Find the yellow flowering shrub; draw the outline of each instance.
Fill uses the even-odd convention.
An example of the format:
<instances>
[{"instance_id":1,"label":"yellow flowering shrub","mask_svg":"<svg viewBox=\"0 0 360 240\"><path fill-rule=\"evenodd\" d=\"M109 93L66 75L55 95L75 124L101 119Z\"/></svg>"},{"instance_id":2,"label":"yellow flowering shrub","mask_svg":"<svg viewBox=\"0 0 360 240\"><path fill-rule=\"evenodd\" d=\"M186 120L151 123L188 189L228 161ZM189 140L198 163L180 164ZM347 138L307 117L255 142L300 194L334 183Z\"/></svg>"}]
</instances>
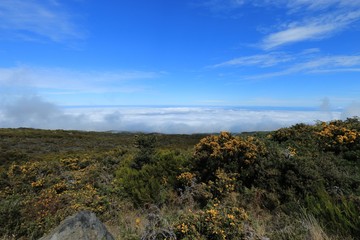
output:
<instances>
[{"instance_id":1,"label":"yellow flowering shrub","mask_svg":"<svg viewBox=\"0 0 360 240\"><path fill-rule=\"evenodd\" d=\"M200 177L202 181L215 180L215 174L218 169L223 169L227 172L239 172L243 169L251 165L261 156L265 155L267 151L263 142L254 137L250 136L245 138L238 136L234 136L227 132L222 132L218 135L212 135L204 138L195 146L194 159L195 170L200 172Z\"/></svg>"},{"instance_id":2,"label":"yellow flowering shrub","mask_svg":"<svg viewBox=\"0 0 360 240\"><path fill-rule=\"evenodd\" d=\"M227 173L222 169L218 169L215 174L216 178L214 181L209 181L207 185L209 189L212 194L213 198L217 198L220 199L227 196L230 193L235 191L236 187L237 179L236 180L237 174L235 173Z\"/></svg>"},{"instance_id":3,"label":"yellow flowering shrub","mask_svg":"<svg viewBox=\"0 0 360 240\"><path fill-rule=\"evenodd\" d=\"M64 167L69 170L78 170L86 168L91 162L90 156L86 155L84 155L80 157L77 156L73 157L68 157L60 159L61 166Z\"/></svg>"},{"instance_id":4,"label":"yellow flowering shrub","mask_svg":"<svg viewBox=\"0 0 360 240\"><path fill-rule=\"evenodd\" d=\"M32 182L31 185L33 188L39 188L43 187L43 186L45 182L45 180L43 179L39 179L39 180Z\"/></svg>"},{"instance_id":5,"label":"yellow flowering shrub","mask_svg":"<svg viewBox=\"0 0 360 240\"><path fill-rule=\"evenodd\" d=\"M178 239L212 239L216 240L229 239L245 239L246 227L249 218L247 212L242 208L225 206L218 203L214 203L202 210L192 211L190 210L182 215L174 227Z\"/></svg>"},{"instance_id":6,"label":"yellow flowering shrub","mask_svg":"<svg viewBox=\"0 0 360 240\"><path fill-rule=\"evenodd\" d=\"M185 172L183 173L182 173L176 177L177 181L178 181L180 186L183 187L190 187L193 183L195 181L196 175L193 173L189 172Z\"/></svg>"},{"instance_id":7,"label":"yellow flowering shrub","mask_svg":"<svg viewBox=\"0 0 360 240\"><path fill-rule=\"evenodd\" d=\"M360 134L357 130L353 130L341 125L339 125L337 121L335 121L328 123L322 122L321 125L321 130L316 133L318 137L319 137L321 141L320 142L323 146L324 149L327 150L338 152L345 147L349 147L353 144L360 139Z\"/></svg>"},{"instance_id":8,"label":"yellow flowering shrub","mask_svg":"<svg viewBox=\"0 0 360 240\"><path fill-rule=\"evenodd\" d=\"M7 172L7 176L11 178L13 178L17 175L21 175L22 171L21 166L20 166L17 164L13 163L9 168Z\"/></svg>"},{"instance_id":9,"label":"yellow flowering shrub","mask_svg":"<svg viewBox=\"0 0 360 240\"><path fill-rule=\"evenodd\" d=\"M296 148L289 146L285 149L284 154L286 158L291 158L295 156L296 156L297 152Z\"/></svg>"},{"instance_id":10,"label":"yellow flowering shrub","mask_svg":"<svg viewBox=\"0 0 360 240\"><path fill-rule=\"evenodd\" d=\"M32 236L30 239L35 239L41 236L45 230L46 231L53 227L67 216L81 210L89 210L101 215L107 210L108 204L106 197L96 184L100 182L96 177L102 166L97 162L95 158L85 154L82 156L75 157L69 156L63 156L60 158L54 158L50 155L48 160L39 161L38 159L32 159L26 162L20 162L9 164L8 168L3 168L3 174L8 180L0 191L0 195L1 199L9 198L10 194L16 194L22 197L18 204L22 208L18 215L22 223L17 234L21 235Z\"/></svg>"}]
</instances>

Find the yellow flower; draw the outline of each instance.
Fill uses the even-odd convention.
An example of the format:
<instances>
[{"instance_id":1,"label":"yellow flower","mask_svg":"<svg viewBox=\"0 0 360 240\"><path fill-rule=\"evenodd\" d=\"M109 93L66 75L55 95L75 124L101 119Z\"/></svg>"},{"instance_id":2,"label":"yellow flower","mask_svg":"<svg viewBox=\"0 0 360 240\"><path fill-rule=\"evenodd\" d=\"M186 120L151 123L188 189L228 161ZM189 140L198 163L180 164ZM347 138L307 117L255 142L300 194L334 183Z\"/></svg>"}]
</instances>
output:
<instances>
[{"instance_id":1,"label":"yellow flower","mask_svg":"<svg viewBox=\"0 0 360 240\"><path fill-rule=\"evenodd\" d=\"M232 220L235 220L235 216L231 214L227 214L227 217Z\"/></svg>"},{"instance_id":2,"label":"yellow flower","mask_svg":"<svg viewBox=\"0 0 360 240\"><path fill-rule=\"evenodd\" d=\"M141 219L140 218L136 218L135 223L137 228L138 226L139 228L141 221Z\"/></svg>"},{"instance_id":3,"label":"yellow flower","mask_svg":"<svg viewBox=\"0 0 360 240\"><path fill-rule=\"evenodd\" d=\"M41 179L37 181L31 183L31 185L33 188L38 187L42 187L45 182L45 180L43 179Z\"/></svg>"},{"instance_id":4,"label":"yellow flower","mask_svg":"<svg viewBox=\"0 0 360 240\"><path fill-rule=\"evenodd\" d=\"M183 223L177 227L182 233L187 233L189 231L188 226L184 223Z\"/></svg>"}]
</instances>

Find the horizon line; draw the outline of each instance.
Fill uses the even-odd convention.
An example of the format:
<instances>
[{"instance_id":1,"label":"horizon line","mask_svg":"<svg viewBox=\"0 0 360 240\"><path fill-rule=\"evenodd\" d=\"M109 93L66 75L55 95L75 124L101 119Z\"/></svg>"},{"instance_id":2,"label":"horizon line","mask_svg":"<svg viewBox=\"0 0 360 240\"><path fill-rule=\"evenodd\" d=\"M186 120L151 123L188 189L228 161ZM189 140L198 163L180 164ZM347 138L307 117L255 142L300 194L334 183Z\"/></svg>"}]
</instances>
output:
<instances>
[{"instance_id":1,"label":"horizon line","mask_svg":"<svg viewBox=\"0 0 360 240\"><path fill-rule=\"evenodd\" d=\"M59 105L59 107L67 109L86 108L132 108L130 107L137 108L185 108L183 107L192 108L215 108L245 110L276 110L299 111L342 111L345 109L342 107L329 107L329 109L323 109L319 106L297 106L275 105L277 106L271 105L203 105L199 104L199 105L186 104L180 105L182 104L116 104L112 105L110 104L106 104L94 105L86 104L84 105Z\"/></svg>"}]
</instances>

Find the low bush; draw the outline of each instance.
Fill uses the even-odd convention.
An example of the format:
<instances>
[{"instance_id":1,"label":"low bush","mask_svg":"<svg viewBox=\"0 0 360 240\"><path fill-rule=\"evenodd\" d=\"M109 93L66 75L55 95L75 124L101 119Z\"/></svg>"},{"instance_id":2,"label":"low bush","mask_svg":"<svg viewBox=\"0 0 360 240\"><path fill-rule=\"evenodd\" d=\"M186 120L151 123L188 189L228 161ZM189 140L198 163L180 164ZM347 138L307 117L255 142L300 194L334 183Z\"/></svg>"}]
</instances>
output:
<instances>
[{"instance_id":1,"label":"low bush","mask_svg":"<svg viewBox=\"0 0 360 240\"><path fill-rule=\"evenodd\" d=\"M117 171L115 183L117 190L120 195L131 199L136 206L142 206L145 204L153 204L160 205L165 203L169 197L170 192L174 191L174 187L177 180L176 177L181 173L187 159L185 155L178 152L170 151L160 151L151 156L154 160L153 162L145 164L139 169L133 167L133 162L136 158L130 155L125 160Z\"/></svg>"},{"instance_id":2,"label":"low bush","mask_svg":"<svg viewBox=\"0 0 360 240\"><path fill-rule=\"evenodd\" d=\"M175 232L178 239L212 239L216 240L225 239L241 239L245 240L250 231L249 226L249 217L245 210L241 208L230 206L225 206L218 203L211 203L206 208L199 210L194 210L196 211L189 210L180 215L178 221L174 226Z\"/></svg>"}]
</instances>

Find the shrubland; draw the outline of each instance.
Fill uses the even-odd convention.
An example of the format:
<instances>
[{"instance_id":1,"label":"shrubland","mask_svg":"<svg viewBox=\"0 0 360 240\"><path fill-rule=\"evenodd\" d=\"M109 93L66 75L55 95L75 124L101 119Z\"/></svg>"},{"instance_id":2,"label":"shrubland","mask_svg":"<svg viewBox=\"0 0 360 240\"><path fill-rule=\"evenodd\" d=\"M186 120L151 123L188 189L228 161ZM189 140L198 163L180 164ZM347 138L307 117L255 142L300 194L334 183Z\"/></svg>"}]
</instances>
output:
<instances>
[{"instance_id":1,"label":"shrubland","mask_svg":"<svg viewBox=\"0 0 360 240\"><path fill-rule=\"evenodd\" d=\"M357 117L341 121L319 122L313 125L300 124L270 132L260 132L237 134L226 132L209 135L178 135L96 132L24 129L0 129L0 236L4 239L37 239L59 223L64 218L80 210L89 210L96 213L117 239L315 239L360 239L360 121Z\"/></svg>"}]
</instances>

